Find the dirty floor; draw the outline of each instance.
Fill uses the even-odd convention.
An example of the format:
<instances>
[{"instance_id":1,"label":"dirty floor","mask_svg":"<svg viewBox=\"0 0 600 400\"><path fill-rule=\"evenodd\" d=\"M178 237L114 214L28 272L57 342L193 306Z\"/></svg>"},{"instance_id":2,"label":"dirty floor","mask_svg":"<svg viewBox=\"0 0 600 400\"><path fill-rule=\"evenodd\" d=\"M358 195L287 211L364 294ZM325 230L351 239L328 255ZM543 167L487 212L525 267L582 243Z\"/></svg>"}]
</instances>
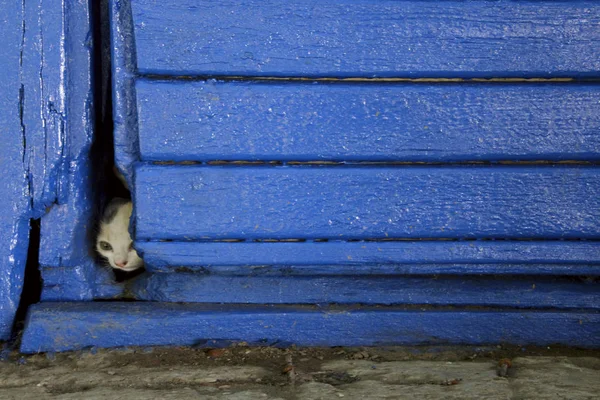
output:
<instances>
[{"instance_id":1,"label":"dirty floor","mask_svg":"<svg viewBox=\"0 0 600 400\"><path fill-rule=\"evenodd\" d=\"M5 351L0 366L0 399L87 399L128 399L237 399L241 400L270 399L512 399L600 399L600 351L552 348L484 347L418 347L309 349L236 346L222 349L188 348L131 348L111 350L89 350L76 352L27 356Z\"/></svg>"}]
</instances>

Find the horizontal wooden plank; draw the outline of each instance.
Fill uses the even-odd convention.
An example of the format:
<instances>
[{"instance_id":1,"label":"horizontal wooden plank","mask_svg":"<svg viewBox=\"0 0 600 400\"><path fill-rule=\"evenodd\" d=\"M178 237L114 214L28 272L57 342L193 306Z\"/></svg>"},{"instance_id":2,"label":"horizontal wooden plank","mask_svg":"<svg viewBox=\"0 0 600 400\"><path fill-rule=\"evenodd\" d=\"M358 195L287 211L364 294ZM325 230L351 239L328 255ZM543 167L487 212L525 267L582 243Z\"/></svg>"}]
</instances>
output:
<instances>
[{"instance_id":1,"label":"horizontal wooden plank","mask_svg":"<svg viewBox=\"0 0 600 400\"><path fill-rule=\"evenodd\" d=\"M600 90L597 86L581 85L470 85L308 84L304 83L278 84L235 82L171 82L137 81L137 96L140 152L143 160L267 160L300 161L323 160L372 161L423 161L427 162L489 160L596 160L600 158Z\"/></svg>"},{"instance_id":2,"label":"horizontal wooden plank","mask_svg":"<svg viewBox=\"0 0 600 400\"><path fill-rule=\"evenodd\" d=\"M558 309L579 308L600 309L600 283L587 283L576 278L526 277L521 278L507 277L430 277L352 276L279 276L229 276L193 273L154 273L137 280L131 292L136 299L149 301L176 302L265 304L365 304L482 306L528 308L554 308Z\"/></svg>"},{"instance_id":3,"label":"horizontal wooden plank","mask_svg":"<svg viewBox=\"0 0 600 400\"><path fill-rule=\"evenodd\" d=\"M236 274L269 275L378 275L401 274L519 274L600 275L600 242L530 241L516 242L506 241L465 242L447 241L394 241L390 242L302 242L294 243L242 242L238 243L216 242L137 242L136 247L143 255L147 268L151 271L170 271L182 267L188 270Z\"/></svg>"},{"instance_id":4,"label":"horizontal wooden plank","mask_svg":"<svg viewBox=\"0 0 600 400\"><path fill-rule=\"evenodd\" d=\"M337 0L315 4L312 0L276 1L237 1L205 0L201 5L195 0L157 2L153 0L131 0L138 70L146 74L205 75L375 77L496 77L597 76L600 66L600 29L600 5L594 1L544 1L516 2L507 0L495 1L453 1Z\"/></svg>"},{"instance_id":5,"label":"horizontal wooden plank","mask_svg":"<svg viewBox=\"0 0 600 400\"><path fill-rule=\"evenodd\" d=\"M136 169L135 201L136 239L169 239L180 240L240 238L251 239L290 238L335 238L340 239L391 238L579 238L596 239L600 237L600 169L576 167L380 167L372 168L350 167L249 167L163 166L141 165Z\"/></svg>"},{"instance_id":6,"label":"horizontal wooden plank","mask_svg":"<svg viewBox=\"0 0 600 400\"><path fill-rule=\"evenodd\" d=\"M230 341L244 341L252 345L346 346L445 344L463 344L478 345L502 343L525 345L542 345L559 344L584 347L598 347L600 334L600 313L588 311L492 310L459 309L428 310L387 307L341 307L316 309L312 307L288 306L258 306L157 303L41 303L30 307L20 351L27 353L74 350L92 346L105 347L166 345L200 345L211 340Z\"/></svg>"}]
</instances>

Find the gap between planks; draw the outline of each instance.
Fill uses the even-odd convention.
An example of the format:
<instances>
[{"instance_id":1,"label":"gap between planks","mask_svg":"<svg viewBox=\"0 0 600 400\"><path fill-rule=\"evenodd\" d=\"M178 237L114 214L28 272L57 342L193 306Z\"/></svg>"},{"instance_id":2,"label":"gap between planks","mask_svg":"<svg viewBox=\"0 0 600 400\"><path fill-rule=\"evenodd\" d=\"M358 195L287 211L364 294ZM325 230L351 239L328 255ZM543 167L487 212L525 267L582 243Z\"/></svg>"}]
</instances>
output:
<instances>
[{"instance_id":1,"label":"gap between planks","mask_svg":"<svg viewBox=\"0 0 600 400\"><path fill-rule=\"evenodd\" d=\"M169 242L213 243L239 243L243 242L266 243L308 243L313 242L317 243L336 242L342 243L353 242L541 242L588 242L593 243L600 242L600 240L581 238L564 238L559 239L551 238L546 239L542 238L511 238L505 237L497 238L491 237L437 238L377 238L355 239L349 239L313 238L309 239L299 238L276 238L254 239L235 238L223 239L213 239L209 238L182 240L170 239L156 239L136 240L136 243Z\"/></svg>"},{"instance_id":2,"label":"gap between planks","mask_svg":"<svg viewBox=\"0 0 600 400\"><path fill-rule=\"evenodd\" d=\"M536 77L526 78L457 78L432 78L428 77L418 78L397 77L397 78L376 78L355 77L343 78L321 77L299 77L295 76L285 77L241 76L215 75L172 75L150 74L138 74L136 79L145 79L157 81L206 81L210 80L221 81L250 81L273 82L316 82L339 83L349 82L368 83L479 83L596 83L600 82L600 78L540 78Z\"/></svg>"},{"instance_id":3,"label":"gap between planks","mask_svg":"<svg viewBox=\"0 0 600 400\"><path fill-rule=\"evenodd\" d=\"M398 166L402 167L411 166L466 166L470 165L483 166L494 166L498 165L507 166L544 166L567 165L595 166L600 165L600 160L588 160L584 161L570 160L561 160L557 161L541 160L516 161L510 160L486 161L458 161L454 162L450 161L442 162L396 161L337 161L325 160L303 161L243 160L217 160L195 161L190 160L182 161L167 161L148 161L153 165L197 165L220 166L354 166L382 166L389 167Z\"/></svg>"}]
</instances>

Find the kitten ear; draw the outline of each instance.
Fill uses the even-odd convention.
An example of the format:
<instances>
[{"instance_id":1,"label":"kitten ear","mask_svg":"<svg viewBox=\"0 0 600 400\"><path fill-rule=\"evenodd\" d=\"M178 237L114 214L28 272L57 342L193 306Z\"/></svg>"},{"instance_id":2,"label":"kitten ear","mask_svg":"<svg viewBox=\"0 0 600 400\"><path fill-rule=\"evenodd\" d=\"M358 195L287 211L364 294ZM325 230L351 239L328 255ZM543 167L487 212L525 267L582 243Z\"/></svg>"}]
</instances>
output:
<instances>
[{"instance_id":1,"label":"kitten ear","mask_svg":"<svg viewBox=\"0 0 600 400\"><path fill-rule=\"evenodd\" d=\"M113 198L106 207L103 214L102 219L102 223L109 223L113 220L120 208L130 202L129 200L121 198Z\"/></svg>"}]
</instances>

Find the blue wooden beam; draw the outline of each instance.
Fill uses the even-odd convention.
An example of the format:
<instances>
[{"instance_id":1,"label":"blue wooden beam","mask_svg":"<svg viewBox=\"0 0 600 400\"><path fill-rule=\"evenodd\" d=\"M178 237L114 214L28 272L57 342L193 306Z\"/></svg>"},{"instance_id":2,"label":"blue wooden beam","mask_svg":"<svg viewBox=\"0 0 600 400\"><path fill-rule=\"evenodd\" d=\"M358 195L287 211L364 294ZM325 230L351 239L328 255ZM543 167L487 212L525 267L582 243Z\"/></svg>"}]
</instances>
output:
<instances>
[{"instance_id":1,"label":"blue wooden beam","mask_svg":"<svg viewBox=\"0 0 600 400\"><path fill-rule=\"evenodd\" d=\"M52 71L59 86L56 90L64 92L63 106L70 117L63 116L61 136L52 140L60 140L64 148L60 150L63 158L70 164L68 170L62 170L60 176L47 180L59 187L62 194L60 199L48 209L42 219L40 258L40 264L45 267L64 267L80 265L90 261L89 243L87 234L93 222L91 218L93 205L93 197L90 179L91 162L89 153L93 137L94 124L92 82L92 46L86 46L91 34L91 16L87 2L68 1L64 3L66 31L59 37L63 43L64 53L59 56L66 58L65 64L66 78L61 78L61 70L57 68ZM54 19L61 21L60 15L53 15Z\"/></svg>"},{"instance_id":2,"label":"blue wooden beam","mask_svg":"<svg viewBox=\"0 0 600 400\"><path fill-rule=\"evenodd\" d=\"M184 0L157 3L153 0L130 0L131 6L135 45L129 49L137 54L137 69L144 74L194 75L349 77L596 77L600 68L600 32L597 27L600 22L600 5L595 1L447 1L339 0L315 3L311 0L278 1L274 0L208 1Z\"/></svg>"},{"instance_id":3,"label":"blue wooden beam","mask_svg":"<svg viewBox=\"0 0 600 400\"><path fill-rule=\"evenodd\" d=\"M152 242L138 241L135 246L143 255L148 269L152 271L169 271L181 267L191 270L235 274L247 274L338 275L355 274L360 275L417 274L543 274L566 275L600 275L600 246L597 242L545 241L403 241L369 242L246 242L233 243L223 242Z\"/></svg>"},{"instance_id":4,"label":"blue wooden beam","mask_svg":"<svg viewBox=\"0 0 600 400\"><path fill-rule=\"evenodd\" d=\"M43 54L44 63L41 67L43 82L53 90L44 90L39 93L45 111L56 119L52 129L31 132L31 141L35 147L32 151L32 160L35 164L37 173L41 174L47 161L39 152L45 148L44 144L48 142L49 160L53 160L54 152L59 153L63 166L54 168L53 173L45 172L45 186L55 189L52 202L41 210L41 231L39 260L43 278L52 281L51 268L72 272L69 278L72 285L63 292L64 300L90 299L90 294L95 290L93 256L90 247L89 234L93 224L94 202L91 178L91 163L89 153L93 137L94 119L94 104L92 66L93 48L90 41L92 36L91 9L88 1L68 0L43 1L42 7L38 7L32 19L36 21L39 15L48 20L39 39L53 50ZM39 73L35 77L36 82L40 80ZM36 34L32 28L30 35Z\"/></svg>"},{"instance_id":5,"label":"blue wooden beam","mask_svg":"<svg viewBox=\"0 0 600 400\"><path fill-rule=\"evenodd\" d=\"M137 119L136 94L134 87L136 77L135 40L133 32L131 9L129 0L109 0L111 32L110 38L112 93L114 136L115 164L131 187L132 185L133 163L139 160L138 125Z\"/></svg>"},{"instance_id":6,"label":"blue wooden beam","mask_svg":"<svg viewBox=\"0 0 600 400\"><path fill-rule=\"evenodd\" d=\"M72 24L76 21L64 20L67 7L64 0L34 0L23 3L24 18L22 59L23 107L23 130L27 139L25 159L29 167L30 195L34 216L38 218L46 213L46 208L59 201L64 201L66 196L66 168L68 168L66 139L67 133L67 98L75 94L65 90L64 82L67 65L64 24Z\"/></svg>"},{"instance_id":7,"label":"blue wooden beam","mask_svg":"<svg viewBox=\"0 0 600 400\"><path fill-rule=\"evenodd\" d=\"M260 167L168 166L140 165L136 170L135 194L136 239L171 239L175 240L304 238L309 239L461 238L600 239L600 172L597 168L561 167L393 167Z\"/></svg>"},{"instance_id":8,"label":"blue wooden beam","mask_svg":"<svg viewBox=\"0 0 600 400\"><path fill-rule=\"evenodd\" d=\"M553 85L524 84L514 85L338 84L218 82L172 82L139 80L136 85L141 159L153 161L267 160L296 161L332 160L337 161L420 161L425 162L519 160L577 160L588 161L600 159L600 90L595 85Z\"/></svg>"},{"instance_id":9,"label":"blue wooden beam","mask_svg":"<svg viewBox=\"0 0 600 400\"><path fill-rule=\"evenodd\" d=\"M23 283L29 236L30 201L29 197L28 166L25 157L26 138L22 119L24 84L20 71L23 34L23 11L21 3L8 0L0 0L0 37L2 41L0 45L0 129L0 170L2 172L0 192L0 340L5 340L10 337L13 325L13 319L18 306Z\"/></svg>"},{"instance_id":10,"label":"blue wooden beam","mask_svg":"<svg viewBox=\"0 0 600 400\"><path fill-rule=\"evenodd\" d=\"M74 350L93 346L104 347L170 345L201 345L212 340L229 342L244 341L254 345L344 346L451 344L463 344L478 345L504 343L523 345L541 345L560 344L583 347L598 347L600 334L600 313L589 311L501 310L437 309L410 309L395 307L338 307L317 309L311 306L257 306L157 303L48 303L35 305L28 316L20 351L27 353Z\"/></svg>"},{"instance_id":11,"label":"blue wooden beam","mask_svg":"<svg viewBox=\"0 0 600 400\"><path fill-rule=\"evenodd\" d=\"M148 274L137 280L130 292L136 299L150 301L173 302L264 304L333 304L440 305L564 309L575 308L600 309L600 283L583 284L580 280L544 277L512 277L442 276L434 277L370 276L366 275L348 276L258 276L249 274L236 276L173 272Z\"/></svg>"}]
</instances>

